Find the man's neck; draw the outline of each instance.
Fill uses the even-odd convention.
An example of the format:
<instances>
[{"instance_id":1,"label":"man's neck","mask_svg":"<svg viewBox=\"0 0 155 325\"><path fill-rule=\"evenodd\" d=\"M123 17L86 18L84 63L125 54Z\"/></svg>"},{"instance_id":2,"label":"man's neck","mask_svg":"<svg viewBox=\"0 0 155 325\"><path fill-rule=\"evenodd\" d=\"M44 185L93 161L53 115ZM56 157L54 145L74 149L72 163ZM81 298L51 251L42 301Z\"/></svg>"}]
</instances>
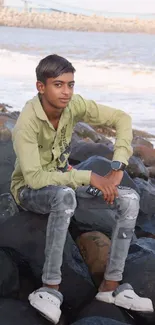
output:
<instances>
[{"instance_id":1,"label":"man's neck","mask_svg":"<svg viewBox=\"0 0 155 325\"><path fill-rule=\"evenodd\" d=\"M59 121L62 113L64 111L60 109L60 110L56 108L49 103L40 95L39 94L39 98L44 111L48 118L50 122L55 121Z\"/></svg>"}]
</instances>

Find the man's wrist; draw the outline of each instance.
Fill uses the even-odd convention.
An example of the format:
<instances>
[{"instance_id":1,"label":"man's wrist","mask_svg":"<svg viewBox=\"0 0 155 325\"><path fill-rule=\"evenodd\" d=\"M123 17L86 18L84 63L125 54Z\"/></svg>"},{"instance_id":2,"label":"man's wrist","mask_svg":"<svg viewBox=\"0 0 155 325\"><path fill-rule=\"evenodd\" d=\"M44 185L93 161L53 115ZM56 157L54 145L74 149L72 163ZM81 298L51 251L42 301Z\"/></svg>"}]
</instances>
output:
<instances>
[{"instance_id":1,"label":"man's wrist","mask_svg":"<svg viewBox=\"0 0 155 325\"><path fill-rule=\"evenodd\" d=\"M111 169L115 171L120 171L118 170L124 171L126 167L126 164L122 163L124 162L116 161L112 161L111 164Z\"/></svg>"}]
</instances>

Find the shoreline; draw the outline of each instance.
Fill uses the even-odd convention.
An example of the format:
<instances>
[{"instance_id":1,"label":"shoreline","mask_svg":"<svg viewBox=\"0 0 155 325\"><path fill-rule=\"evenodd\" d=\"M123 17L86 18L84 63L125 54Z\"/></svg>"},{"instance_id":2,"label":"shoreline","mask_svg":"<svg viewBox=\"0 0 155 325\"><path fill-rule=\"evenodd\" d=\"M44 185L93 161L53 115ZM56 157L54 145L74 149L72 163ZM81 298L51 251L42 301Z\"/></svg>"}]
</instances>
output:
<instances>
[{"instance_id":1,"label":"shoreline","mask_svg":"<svg viewBox=\"0 0 155 325\"><path fill-rule=\"evenodd\" d=\"M12 10L6 8L2 8L0 11L0 26L17 27L42 29L61 30L79 31L90 32L109 32L136 33L140 33L155 34L155 19L147 19L133 18L132 19L126 18L107 18L100 16L95 15L91 16L78 15L67 13L61 13L55 12L49 13L27 12L20 12Z\"/></svg>"}]
</instances>

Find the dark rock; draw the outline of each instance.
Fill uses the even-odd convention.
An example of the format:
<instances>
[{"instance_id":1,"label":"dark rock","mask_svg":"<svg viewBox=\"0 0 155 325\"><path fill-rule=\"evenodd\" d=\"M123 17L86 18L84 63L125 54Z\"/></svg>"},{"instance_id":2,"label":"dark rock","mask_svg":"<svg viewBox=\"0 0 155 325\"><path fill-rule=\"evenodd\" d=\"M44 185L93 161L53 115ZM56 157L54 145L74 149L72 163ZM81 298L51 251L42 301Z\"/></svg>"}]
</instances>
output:
<instances>
[{"instance_id":1,"label":"dark rock","mask_svg":"<svg viewBox=\"0 0 155 325\"><path fill-rule=\"evenodd\" d=\"M87 317L75 322L75 323L71 324L74 325L124 325L127 323L124 323L117 321L114 320L109 318L110 319L103 317L94 316L92 317Z\"/></svg>"},{"instance_id":2,"label":"dark rock","mask_svg":"<svg viewBox=\"0 0 155 325\"><path fill-rule=\"evenodd\" d=\"M7 219L11 217L19 211L17 205L12 196L10 193L5 193L0 195L0 224L1 224L7 220Z\"/></svg>"},{"instance_id":3,"label":"dark rock","mask_svg":"<svg viewBox=\"0 0 155 325\"><path fill-rule=\"evenodd\" d=\"M35 279L29 266L27 262L26 262L21 254L16 252L15 250L9 247L0 247L0 254L1 260L0 258L1 263L0 276L0 297L11 297L25 301L27 301L28 294L33 291L35 287L34 288Z\"/></svg>"},{"instance_id":4,"label":"dark rock","mask_svg":"<svg viewBox=\"0 0 155 325\"><path fill-rule=\"evenodd\" d=\"M129 316L125 310L116 306L115 305L102 302L95 300L93 300L90 304L86 305L83 309L79 311L78 315L76 318L77 324L81 325L86 324L81 322L89 318L90 322L90 324L94 325L102 325L100 324L107 325L113 325L118 322L118 324L135 324L133 319ZM96 319L96 322L92 323L93 319L95 321ZM98 317L99 318L101 319L99 321ZM88 324L88 323L89 322L85 323Z\"/></svg>"},{"instance_id":5,"label":"dark rock","mask_svg":"<svg viewBox=\"0 0 155 325\"><path fill-rule=\"evenodd\" d=\"M133 147L133 152L134 156L140 157L143 162L145 166L151 166L155 165L155 149L148 147L147 147L143 145L138 145Z\"/></svg>"},{"instance_id":6,"label":"dark rock","mask_svg":"<svg viewBox=\"0 0 155 325\"><path fill-rule=\"evenodd\" d=\"M83 138L79 137L81 136L79 135L73 130L71 141L71 145L75 144L79 141L83 141L81 140L88 142L94 143L94 141L89 137Z\"/></svg>"},{"instance_id":7,"label":"dark rock","mask_svg":"<svg viewBox=\"0 0 155 325\"><path fill-rule=\"evenodd\" d=\"M146 237L155 238L155 213L153 213L150 217L150 215L145 213L141 210L140 209L137 221L136 234L139 237Z\"/></svg>"},{"instance_id":8,"label":"dark rock","mask_svg":"<svg viewBox=\"0 0 155 325\"><path fill-rule=\"evenodd\" d=\"M152 167L147 167L148 173L149 173L149 177L155 178L155 166L150 166Z\"/></svg>"},{"instance_id":9,"label":"dark rock","mask_svg":"<svg viewBox=\"0 0 155 325\"><path fill-rule=\"evenodd\" d=\"M4 103L0 103L0 112L4 112L4 113L8 112L8 108L12 108L13 107L9 105Z\"/></svg>"},{"instance_id":10,"label":"dark rock","mask_svg":"<svg viewBox=\"0 0 155 325\"><path fill-rule=\"evenodd\" d=\"M112 141L111 141L108 139L102 134L97 133L91 126L83 122L78 122L74 128L74 132L78 134L81 138L85 138L89 137L91 139L95 142L98 143L98 142L102 143L107 146L113 147Z\"/></svg>"},{"instance_id":11,"label":"dark rock","mask_svg":"<svg viewBox=\"0 0 155 325\"><path fill-rule=\"evenodd\" d=\"M12 130L16 122L18 115L19 117L19 112L9 112L3 113L5 112L0 112L0 127L5 127L9 129L10 130Z\"/></svg>"},{"instance_id":12,"label":"dark rock","mask_svg":"<svg viewBox=\"0 0 155 325\"><path fill-rule=\"evenodd\" d=\"M123 282L127 282L132 285L136 293L143 297L147 297L151 299L155 309L155 250L155 240L150 238L140 238L137 242L131 245L129 254L126 262L124 274L123 278ZM133 312L129 311L135 318L135 319L139 320L140 324L155 324L155 312L149 314L147 313Z\"/></svg>"},{"instance_id":13,"label":"dark rock","mask_svg":"<svg viewBox=\"0 0 155 325\"><path fill-rule=\"evenodd\" d=\"M155 240L155 234L152 234L151 232L143 230L143 228L142 230L143 226L141 228L140 226L136 226L135 231L136 237L139 238L143 237L150 238L154 238ZM141 212L140 210L140 214L141 216ZM152 232L152 229L151 230Z\"/></svg>"},{"instance_id":14,"label":"dark rock","mask_svg":"<svg viewBox=\"0 0 155 325\"><path fill-rule=\"evenodd\" d=\"M137 177L142 178L146 180L148 180L149 174L149 173L147 169L140 158L133 156L129 159L129 164L126 169L126 170L131 177L133 178Z\"/></svg>"},{"instance_id":15,"label":"dark rock","mask_svg":"<svg viewBox=\"0 0 155 325\"><path fill-rule=\"evenodd\" d=\"M18 114L16 112L12 113L0 113L0 153L1 151L0 158L0 194L5 193L10 191L10 188L11 176L14 169L15 159L15 154L13 148L11 137L11 131L15 125Z\"/></svg>"},{"instance_id":16,"label":"dark rock","mask_svg":"<svg viewBox=\"0 0 155 325\"><path fill-rule=\"evenodd\" d=\"M0 153L1 151L0 158L0 194L5 193L10 191L11 176L14 169L15 159L15 154L13 149L12 142L10 139L9 141L5 142L0 142Z\"/></svg>"},{"instance_id":17,"label":"dark rock","mask_svg":"<svg viewBox=\"0 0 155 325\"><path fill-rule=\"evenodd\" d=\"M144 180L139 178L135 178L134 181L137 186L139 190L140 198L140 209L141 209L143 213L147 214L149 218L155 213L155 186L150 179L147 181Z\"/></svg>"},{"instance_id":18,"label":"dark rock","mask_svg":"<svg viewBox=\"0 0 155 325\"><path fill-rule=\"evenodd\" d=\"M95 296L97 292L97 290L94 285L92 281L86 265L77 247L69 235L68 234L64 250L62 270L62 282L60 286L60 289L63 294L64 298L63 310L65 315L68 315L68 319L72 320L72 319L85 304L90 303Z\"/></svg>"},{"instance_id":19,"label":"dark rock","mask_svg":"<svg viewBox=\"0 0 155 325\"><path fill-rule=\"evenodd\" d=\"M109 159L112 159L113 155L113 150L111 149L107 146L101 143L93 143L87 142L83 140L81 140L77 142L75 141L71 143L71 153L69 159L70 163L74 165L87 159L90 157L98 155Z\"/></svg>"},{"instance_id":20,"label":"dark rock","mask_svg":"<svg viewBox=\"0 0 155 325\"><path fill-rule=\"evenodd\" d=\"M135 178L134 180L139 190L140 198L140 209L137 221L137 226L140 228L136 228L136 233L138 237L144 236L146 237L150 237L154 238L155 232L155 183L154 185L150 178L148 181L142 180L144 179Z\"/></svg>"},{"instance_id":21,"label":"dark rock","mask_svg":"<svg viewBox=\"0 0 155 325\"><path fill-rule=\"evenodd\" d=\"M6 297L10 296L12 297L16 297L19 291L20 284L19 283L19 273L17 265L13 260L10 255L8 251L2 248L0 248L0 297Z\"/></svg>"},{"instance_id":22,"label":"dark rock","mask_svg":"<svg viewBox=\"0 0 155 325\"><path fill-rule=\"evenodd\" d=\"M17 300L9 299L0 299L0 324L3 325L49 325L49 322L44 318L37 313L29 304L30 303L22 302ZM62 324L64 323L59 323Z\"/></svg>"},{"instance_id":23,"label":"dark rock","mask_svg":"<svg viewBox=\"0 0 155 325\"><path fill-rule=\"evenodd\" d=\"M136 136L133 138L132 145L143 145L150 148L153 148L153 144L149 141L148 140L143 138L144 137L138 136Z\"/></svg>"},{"instance_id":24,"label":"dark rock","mask_svg":"<svg viewBox=\"0 0 155 325\"><path fill-rule=\"evenodd\" d=\"M11 132L8 128L4 127L0 127L0 142L2 142L6 141L6 142L10 140L11 138Z\"/></svg>"}]
</instances>

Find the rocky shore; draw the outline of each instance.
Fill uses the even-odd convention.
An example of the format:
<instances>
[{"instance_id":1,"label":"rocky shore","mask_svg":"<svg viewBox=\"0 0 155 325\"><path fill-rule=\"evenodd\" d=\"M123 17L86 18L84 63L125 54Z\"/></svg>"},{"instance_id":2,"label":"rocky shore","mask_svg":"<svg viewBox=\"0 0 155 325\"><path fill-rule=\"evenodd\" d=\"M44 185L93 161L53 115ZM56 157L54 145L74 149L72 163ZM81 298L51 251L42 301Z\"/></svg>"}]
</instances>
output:
<instances>
[{"instance_id":1,"label":"rocky shore","mask_svg":"<svg viewBox=\"0 0 155 325\"><path fill-rule=\"evenodd\" d=\"M106 32L115 32L138 33L144 33L155 34L155 20L136 19L114 18L108 18L100 16L95 15L91 16L78 15L66 13L50 12L52 13L23 12L19 12L5 8L1 8L0 11L0 26L8 26L34 28L50 29L57 30L66 30L83 31Z\"/></svg>"},{"instance_id":2,"label":"rocky shore","mask_svg":"<svg viewBox=\"0 0 155 325\"><path fill-rule=\"evenodd\" d=\"M19 114L18 112L10 113L6 104L0 104L0 227L0 325L48 325L48 322L31 308L27 301L27 295L41 285L41 276L44 257L45 236L47 220L46 216L25 211L16 205L10 193L10 185L11 175L14 168L15 156L11 139L11 131ZM62 307L62 315L59 325L140 325L153 325L155 321L155 312L150 314L122 309L114 305L101 302L94 299L104 274L110 247L112 227L115 221L115 209L111 209L107 204L103 204L102 196L98 198L98 203L94 205L93 200L86 193L86 197L78 197L78 206L72 219L65 245L62 269L62 281L60 289L64 296L64 301ZM123 177L122 185L134 188L140 194L140 209L135 231L135 235L131 244L125 267L123 282L129 282L139 295L149 297L153 302L155 309L155 150L149 139L154 136L146 133L140 135L134 129L133 148L133 155L130 160L128 168ZM101 127L94 129L90 126L80 122L75 127L71 145L70 163L77 169L90 169L104 176L110 168L110 163L113 153L113 143L110 138L115 135L115 131Z\"/></svg>"}]
</instances>

